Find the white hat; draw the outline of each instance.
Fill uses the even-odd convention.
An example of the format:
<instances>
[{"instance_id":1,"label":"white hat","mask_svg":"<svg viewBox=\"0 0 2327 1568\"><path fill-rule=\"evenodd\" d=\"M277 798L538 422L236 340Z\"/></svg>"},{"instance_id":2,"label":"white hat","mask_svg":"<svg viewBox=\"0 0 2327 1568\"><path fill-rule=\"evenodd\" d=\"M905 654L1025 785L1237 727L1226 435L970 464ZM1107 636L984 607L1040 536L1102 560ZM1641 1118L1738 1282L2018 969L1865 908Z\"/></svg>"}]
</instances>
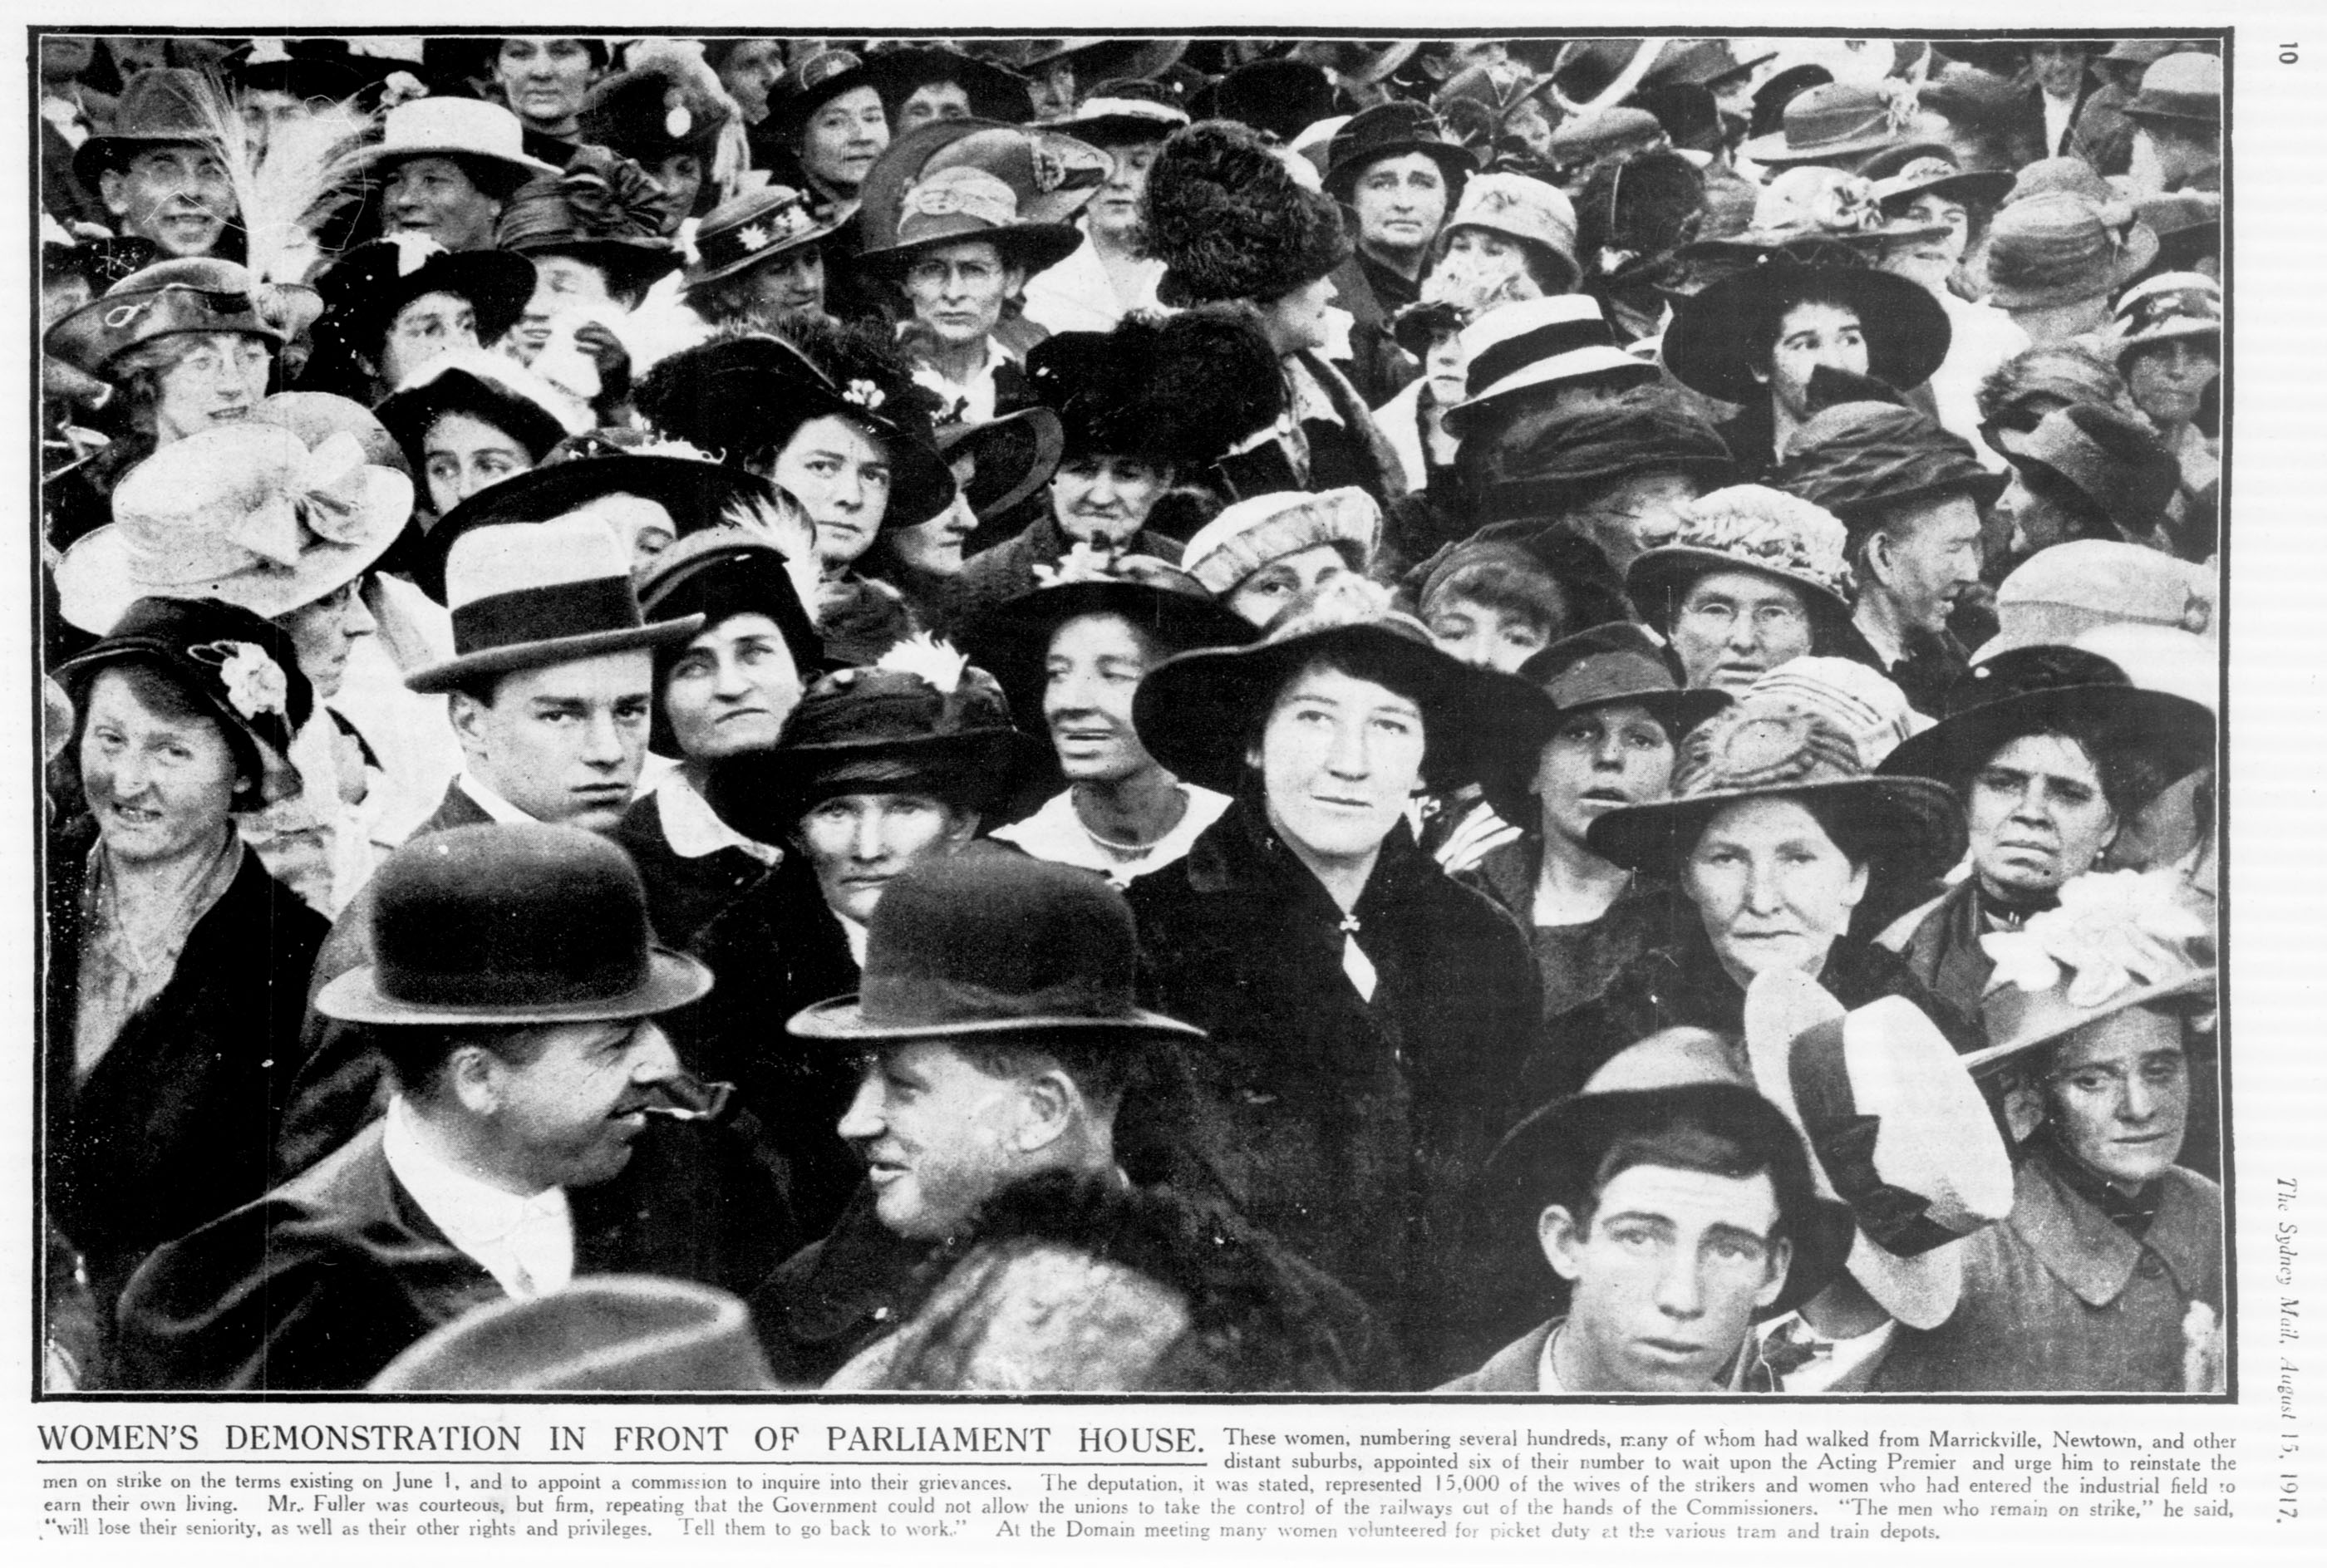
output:
<instances>
[{"instance_id":1,"label":"white hat","mask_svg":"<svg viewBox=\"0 0 2327 1568\"><path fill-rule=\"evenodd\" d=\"M1903 997L1887 996L1850 1011L1808 975L1790 970L1761 974L1747 991L1744 1021L1748 1060L1756 1085L1801 1131L1813 1153L1812 1172L1822 1194L1849 1204L1859 1228L1846 1265L1853 1276L1890 1315L1912 1328L1931 1329L1952 1316L1961 1290L1960 1240L2008 1216L2014 1199L2014 1172L2002 1137L1964 1062L1926 1015Z\"/></svg>"},{"instance_id":2,"label":"white hat","mask_svg":"<svg viewBox=\"0 0 2327 1568\"><path fill-rule=\"evenodd\" d=\"M384 117L383 141L366 154L368 163L421 156L463 156L485 159L509 166L516 181L559 172L555 165L523 152L523 124L508 108L478 100L432 97L402 103L389 109Z\"/></svg>"},{"instance_id":3,"label":"white hat","mask_svg":"<svg viewBox=\"0 0 2327 1568\"><path fill-rule=\"evenodd\" d=\"M1505 303L1487 310L1463 328L1458 339L1466 364L1466 399L1449 413L1464 413L1521 390L1590 377L1617 376L1627 386L1657 378L1655 368L1619 347L1597 300L1584 294L1556 294Z\"/></svg>"}]
</instances>

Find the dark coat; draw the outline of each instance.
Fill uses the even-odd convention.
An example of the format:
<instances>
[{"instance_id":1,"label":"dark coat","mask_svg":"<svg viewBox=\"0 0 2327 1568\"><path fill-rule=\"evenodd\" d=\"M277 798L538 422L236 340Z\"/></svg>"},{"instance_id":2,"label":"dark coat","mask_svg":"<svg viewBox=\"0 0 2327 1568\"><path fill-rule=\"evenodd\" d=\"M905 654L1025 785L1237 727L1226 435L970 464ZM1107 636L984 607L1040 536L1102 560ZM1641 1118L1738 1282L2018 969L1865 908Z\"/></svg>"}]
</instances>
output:
<instances>
[{"instance_id":1,"label":"dark coat","mask_svg":"<svg viewBox=\"0 0 2327 1568\"><path fill-rule=\"evenodd\" d=\"M503 1298L500 1287L477 1262L453 1246L392 1174L383 1152L383 1126L376 1122L314 1168L154 1255L124 1297L119 1386L135 1389L360 1389L421 1336L473 1308ZM743 1289L797 1239L781 1191L751 1184L758 1168L738 1159L717 1128L658 1124L637 1140L630 1164L612 1182L568 1193L574 1219L576 1274L650 1274Z\"/></svg>"},{"instance_id":2,"label":"dark coat","mask_svg":"<svg viewBox=\"0 0 2327 1568\"><path fill-rule=\"evenodd\" d=\"M1543 1000L1545 1021L1604 994L1629 963L1649 947L1669 941L1683 918L1694 918L1694 910L1669 882L1639 878L1596 919L1580 927L1533 928L1532 913L1541 854L1540 837L1528 834L1489 851L1473 868L1456 873L1456 880L1489 897L1528 931Z\"/></svg>"},{"instance_id":3,"label":"dark coat","mask_svg":"<svg viewBox=\"0 0 2327 1568\"><path fill-rule=\"evenodd\" d=\"M1968 877L1922 910L1902 945L1894 949L1914 976L1966 1017L1976 1017L1995 964L1979 942L1986 928L1977 877Z\"/></svg>"},{"instance_id":4,"label":"dark coat","mask_svg":"<svg viewBox=\"0 0 2327 1568\"><path fill-rule=\"evenodd\" d=\"M1266 825L1257 804L1240 798L1182 861L1136 881L1127 893L1139 926L1148 1004L1210 1032L1184 1056L1192 1091L1195 1155L1240 1214L1356 1293L1396 1331L1416 1374L1434 1373L1443 1261L1467 1183L1495 1139L1527 1109L1513 1076L1537 1013L1532 963L1519 927L1488 901L1449 880L1399 826L1392 832L1354 912L1359 942L1379 975L1372 1002L1361 998L1341 967L1345 922L1332 897Z\"/></svg>"},{"instance_id":5,"label":"dark coat","mask_svg":"<svg viewBox=\"0 0 2327 1568\"><path fill-rule=\"evenodd\" d=\"M1379 407L1421 373L1418 362L1390 336L1390 323L1399 309L1417 300L1420 285L1355 252L1332 274L1337 304L1351 315L1350 359L1336 362L1361 398L1371 407Z\"/></svg>"},{"instance_id":6,"label":"dark coat","mask_svg":"<svg viewBox=\"0 0 2327 1568\"><path fill-rule=\"evenodd\" d=\"M660 940L699 959L713 970L717 984L705 999L658 1019L686 1066L701 1078L731 1082L789 1171L797 1213L808 1234L820 1234L834 1223L863 1177L863 1164L836 1132L856 1083L853 1062L844 1050L790 1039L783 1024L809 1003L855 990L860 975L840 927L826 908L806 858L791 854L773 868L733 847L697 858L673 852L662 826L658 796L636 802L612 836L636 863L646 887L650 920Z\"/></svg>"},{"instance_id":7,"label":"dark coat","mask_svg":"<svg viewBox=\"0 0 2327 1568\"><path fill-rule=\"evenodd\" d=\"M98 843L94 824L83 819L51 848L48 918L46 1069L46 1196L53 1219L85 1258L95 1302L105 1319L133 1269L150 1250L260 1195L270 1182L267 1160L287 1094L310 969L326 931L323 920L247 853L225 892L193 927L164 989L127 1022L83 1083L75 1084L77 988L83 933L80 892L85 868Z\"/></svg>"}]
</instances>

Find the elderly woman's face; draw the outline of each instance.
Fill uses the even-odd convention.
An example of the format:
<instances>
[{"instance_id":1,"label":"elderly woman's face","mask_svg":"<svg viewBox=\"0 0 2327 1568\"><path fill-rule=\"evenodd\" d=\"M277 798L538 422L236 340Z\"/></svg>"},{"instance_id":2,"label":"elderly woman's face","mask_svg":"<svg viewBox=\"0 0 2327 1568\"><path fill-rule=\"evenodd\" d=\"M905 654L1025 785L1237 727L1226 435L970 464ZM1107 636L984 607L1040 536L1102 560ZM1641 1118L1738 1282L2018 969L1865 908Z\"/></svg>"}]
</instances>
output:
<instances>
[{"instance_id":1,"label":"elderly woman's face","mask_svg":"<svg viewBox=\"0 0 2327 1568\"><path fill-rule=\"evenodd\" d=\"M2126 382L2134 404L2160 427L2184 426L2196 418L2205 392L2220 372L2217 346L2199 337L2167 340L2132 357L2126 367Z\"/></svg>"},{"instance_id":2,"label":"elderly woman's face","mask_svg":"<svg viewBox=\"0 0 2327 1568\"><path fill-rule=\"evenodd\" d=\"M98 673L90 687L79 760L85 798L110 854L124 863L165 862L215 843L226 828L238 777L235 757L219 723L204 717L168 717L146 705L122 671L111 668Z\"/></svg>"},{"instance_id":3,"label":"elderly woman's face","mask_svg":"<svg viewBox=\"0 0 2327 1568\"><path fill-rule=\"evenodd\" d=\"M1048 484L1054 518L1061 530L1071 539L1110 545L1126 544L1139 530L1172 480L1170 468L1126 457L1089 454L1062 461Z\"/></svg>"},{"instance_id":4,"label":"elderly woman's face","mask_svg":"<svg viewBox=\"0 0 2327 1568\"><path fill-rule=\"evenodd\" d=\"M874 89L866 86L845 92L816 110L802 130L799 154L803 171L826 187L844 192L855 191L889 142L891 134L880 98Z\"/></svg>"},{"instance_id":5,"label":"elderly woman's face","mask_svg":"<svg viewBox=\"0 0 2327 1568\"><path fill-rule=\"evenodd\" d=\"M1800 592L1760 573L1709 572L1688 587L1668 629L1673 648L1682 661L1688 686L1723 689L1741 697L1763 673L1811 651L1813 627L1807 605Z\"/></svg>"},{"instance_id":6,"label":"elderly woman's face","mask_svg":"<svg viewBox=\"0 0 2327 1568\"><path fill-rule=\"evenodd\" d=\"M1416 704L1398 692L1323 664L1313 664L1281 688L1257 747L1247 761L1262 772L1268 822L1304 860L1314 863L1368 863L1400 819L1410 798L1420 789L1425 740L1423 714Z\"/></svg>"},{"instance_id":7,"label":"elderly woman's face","mask_svg":"<svg viewBox=\"0 0 2327 1568\"><path fill-rule=\"evenodd\" d=\"M1613 809L1666 799L1677 754L1669 733L1647 708L1637 703L1609 703L1588 707L1562 717L1539 754L1534 787L1545 831L1580 845L1592 821Z\"/></svg>"},{"instance_id":8,"label":"elderly woman's face","mask_svg":"<svg viewBox=\"0 0 2327 1568\"><path fill-rule=\"evenodd\" d=\"M2114 837L2118 821L2103 792L2096 766L2081 745L2061 735L2037 734L2017 737L1998 749L1970 779L1967 807L1973 866L1986 892L2008 902L2023 903L2052 895L2067 879L2090 870Z\"/></svg>"},{"instance_id":9,"label":"elderly woman's face","mask_svg":"<svg viewBox=\"0 0 2327 1568\"><path fill-rule=\"evenodd\" d=\"M2191 1087L2180 1020L2169 1013L2135 1005L2083 1026L2067 1036L2056 1049L2042 1087L2049 1119L2061 1145L2079 1164L2122 1189L2134 1190L2162 1174L2178 1157L2186 1132Z\"/></svg>"},{"instance_id":10,"label":"elderly woman's face","mask_svg":"<svg viewBox=\"0 0 2327 1568\"><path fill-rule=\"evenodd\" d=\"M766 614L749 611L730 616L695 637L674 664L661 691L665 713L682 754L693 761L772 748L785 720L799 704L804 689L801 674L779 626Z\"/></svg>"},{"instance_id":11,"label":"elderly woman's face","mask_svg":"<svg viewBox=\"0 0 2327 1568\"><path fill-rule=\"evenodd\" d=\"M1683 886L1696 905L1717 957L1741 986L1762 972L1791 969L1817 975L1835 941L1845 934L1866 887L1867 871L1849 859L1811 812L1799 801L1783 796L1744 799L1723 808L1702 831L1683 868Z\"/></svg>"},{"instance_id":12,"label":"elderly woman's face","mask_svg":"<svg viewBox=\"0 0 2327 1568\"><path fill-rule=\"evenodd\" d=\"M271 363L271 351L266 340L246 333L189 334L179 339L179 358L158 374L154 417L156 443L165 444L222 425L246 420L264 398Z\"/></svg>"}]
</instances>

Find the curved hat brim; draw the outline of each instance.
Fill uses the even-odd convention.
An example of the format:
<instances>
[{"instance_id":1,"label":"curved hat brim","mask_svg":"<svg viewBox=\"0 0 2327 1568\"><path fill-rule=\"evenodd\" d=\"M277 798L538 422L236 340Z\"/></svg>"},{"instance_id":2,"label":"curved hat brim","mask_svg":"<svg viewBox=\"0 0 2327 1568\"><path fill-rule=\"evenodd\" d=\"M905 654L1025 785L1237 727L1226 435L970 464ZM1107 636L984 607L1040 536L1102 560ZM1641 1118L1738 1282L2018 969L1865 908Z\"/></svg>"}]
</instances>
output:
<instances>
[{"instance_id":1,"label":"curved hat brim","mask_svg":"<svg viewBox=\"0 0 2327 1568\"><path fill-rule=\"evenodd\" d=\"M1851 618L1851 606L1840 594L1815 579L1762 562L1701 546L1671 545L1657 546L1637 556L1626 574L1626 592L1645 615L1651 617L1697 578L1715 572L1743 572L1768 578L1800 592L1813 615L1845 623Z\"/></svg>"},{"instance_id":2,"label":"curved hat brim","mask_svg":"<svg viewBox=\"0 0 2327 1568\"><path fill-rule=\"evenodd\" d=\"M385 1025L471 1024L481 1025L603 1022L654 1015L686 1005L706 995L713 986L713 972L691 957L658 947L650 951L647 978L639 985L618 995L583 1002L537 1003L517 1001L485 1008L469 1004L441 1006L391 996L380 990L378 964L365 965L332 978L316 994L312 1004L322 1015L351 1022Z\"/></svg>"},{"instance_id":3,"label":"curved hat brim","mask_svg":"<svg viewBox=\"0 0 2327 1568\"><path fill-rule=\"evenodd\" d=\"M1695 727L1732 705L1728 693L1708 688L1685 688L1612 695L1560 708L1544 696L1540 706L1519 705L1505 718L1511 742L1507 754L1491 754L1480 769L1480 783L1490 803L1504 821L1532 831L1538 817L1534 784L1541 751L1568 716L1603 707L1630 704L1642 707L1668 729L1676 744Z\"/></svg>"},{"instance_id":4,"label":"curved hat brim","mask_svg":"<svg viewBox=\"0 0 2327 1568\"><path fill-rule=\"evenodd\" d=\"M684 267L683 285L691 290L742 275L788 254L820 241L839 231L841 223L810 223L805 229L767 245L764 248L738 257L716 267L706 269ZM702 243L698 233L698 249Z\"/></svg>"},{"instance_id":5,"label":"curved hat brim","mask_svg":"<svg viewBox=\"0 0 2327 1568\"><path fill-rule=\"evenodd\" d=\"M2049 723L2098 717L2111 725L2125 743L2166 759L2177 779L2213 760L2217 726L2215 715L2201 705L2180 695L2139 686L2091 685L2021 693L1951 715L1899 743L1875 770L1886 776L1923 778L1948 781L1959 787L2010 740L2042 731Z\"/></svg>"},{"instance_id":6,"label":"curved hat brim","mask_svg":"<svg viewBox=\"0 0 2327 1568\"><path fill-rule=\"evenodd\" d=\"M1528 391L1547 387L1565 387L1581 379L1594 378L1616 391L1659 379L1655 365L1614 347L1594 345L1554 356L1528 364L1446 410L1445 424L1459 435L1466 433L1463 427L1485 411Z\"/></svg>"},{"instance_id":7,"label":"curved hat brim","mask_svg":"<svg viewBox=\"0 0 2327 1568\"><path fill-rule=\"evenodd\" d=\"M1117 615L1163 646L1167 655L1203 649L1241 646L1259 636L1259 629L1215 601L1129 582L1086 582L1033 590L1006 602L977 620L961 636L961 646L977 667L991 672L1008 695L1020 726L1033 736L1048 733L1042 708L1049 643L1061 626L1081 616Z\"/></svg>"},{"instance_id":8,"label":"curved hat brim","mask_svg":"<svg viewBox=\"0 0 2327 1568\"><path fill-rule=\"evenodd\" d=\"M636 649L648 649L686 642L701 631L704 617L694 615L678 619L601 631L509 644L466 655L418 671L406 678L407 689L425 695L443 695L478 678Z\"/></svg>"},{"instance_id":9,"label":"curved hat brim","mask_svg":"<svg viewBox=\"0 0 2327 1568\"><path fill-rule=\"evenodd\" d=\"M980 242L994 244L1006 266L1015 266L1031 276L1063 261L1082 244L1082 232L1069 224L1021 222L1001 227L971 229L957 233L895 243L877 250L868 250L856 257L855 264L864 271L898 281L916 261L932 251L954 246Z\"/></svg>"},{"instance_id":10,"label":"curved hat brim","mask_svg":"<svg viewBox=\"0 0 2327 1568\"><path fill-rule=\"evenodd\" d=\"M972 509L982 523L989 518L1003 518L1052 478L1064 450L1064 427L1056 412L1040 405L1005 415L992 420L948 427L938 434L937 448L950 466L958 454L967 453L977 466L970 481L962 488ZM1010 462L1016 471L1005 476L989 468L989 459L997 457ZM1010 483L993 490L997 477L1008 477Z\"/></svg>"},{"instance_id":11,"label":"curved hat brim","mask_svg":"<svg viewBox=\"0 0 2327 1568\"><path fill-rule=\"evenodd\" d=\"M1465 147L1449 141L1424 138L1403 138L1371 144L1353 150L1325 171L1321 182L1327 193L1348 204L1356 181L1368 166L1383 160L1419 153L1433 159L1450 188L1458 185L1479 169L1477 157Z\"/></svg>"},{"instance_id":12,"label":"curved hat brim","mask_svg":"<svg viewBox=\"0 0 2327 1568\"><path fill-rule=\"evenodd\" d=\"M1874 152L1898 145L1908 139L1908 134L1883 125L1838 141L1799 149L1790 147L1783 129L1744 140L1738 148L1741 156L1768 167L1821 163L1833 158Z\"/></svg>"},{"instance_id":13,"label":"curved hat brim","mask_svg":"<svg viewBox=\"0 0 2327 1568\"><path fill-rule=\"evenodd\" d=\"M514 154L439 138L424 138L422 142L378 145L360 154L360 162L369 170L389 161L422 157L466 158L494 164L511 171L518 181L543 175L555 175L563 172L556 165L521 152Z\"/></svg>"},{"instance_id":14,"label":"curved hat brim","mask_svg":"<svg viewBox=\"0 0 2327 1568\"><path fill-rule=\"evenodd\" d=\"M823 745L785 745L726 760L715 768L710 796L715 813L737 831L762 843L783 843L797 829L801 816L820 799L839 793L938 792L982 815L1010 799L1021 785L1051 762L1049 744L1011 727Z\"/></svg>"},{"instance_id":15,"label":"curved hat brim","mask_svg":"<svg viewBox=\"0 0 2327 1568\"><path fill-rule=\"evenodd\" d=\"M1748 267L1718 279L1680 303L1661 342L1666 367L1687 386L1728 403L1749 404L1766 392L1751 369L1761 350L1750 339L1765 299L1784 288L1836 299L1855 312L1868 347L1869 372L1903 392L1924 384L1944 361L1952 341L1952 328L1942 307L1921 286L1904 277L1864 267L1808 266L1779 262Z\"/></svg>"},{"instance_id":16,"label":"curved hat brim","mask_svg":"<svg viewBox=\"0 0 2327 1568\"><path fill-rule=\"evenodd\" d=\"M1002 1019L953 1021L918 1025L888 1024L866 1021L856 993L812 1004L791 1016L785 1028L793 1038L855 1043L875 1041L1030 1034L1129 1034L1162 1039L1206 1039L1204 1031L1161 1013L1137 1009L1124 1016L1106 1018L1058 1014Z\"/></svg>"},{"instance_id":17,"label":"curved hat brim","mask_svg":"<svg viewBox=\"0 0 2327 1568\"><path fill-rule=\"evenodd\" d=\"M2136 1006L2181 996L2197 994L2215 988L2219 983L2219 968L2207 966L2154 984L2136 986L2108 997L2102 1004L2088 1010L2064 1006L2049 1011L2017 1030L2007 1039L1963 1056L1965 1069L1977 1075L2025 1052L2055 1042L2076 1029Z\"/></svg>"},{"instance_id":18,"label":"curved hat brim","mask_svg":"<svg viewBox=\"0 0 2327 1568\"><path fill-rule=\"evenodd\" d=\"M1711 819L1727 806L1752 799L1804 798L1852 816L1864 831L1864 841L1885 846L1870 858L1873 872L1910 884L1937 877L1961 859L1967 841L1961 808L1951 789L1929 778L1865 777L1711 792L1615 810L1592 822L1585 837L1588 846L1611 863L1675 878Z\"/></svg>"},{"instance_id":19,"label":"curved hat brim","mask_svg":"<svg viewBox=\"0 0 2327 1568\"><path fill-rule=\"evenodd\" d=\"M2073 277L2043 289L2016 286L1987 275L1991 303L2002 309L2038 309L2072 303L2099 294L2112 294L2147 269L2156 258L2162 241L2147 223L2137 219L2126 228L2123 244L2106 279L2097 287Z\"/></svg>"}]
</instances>

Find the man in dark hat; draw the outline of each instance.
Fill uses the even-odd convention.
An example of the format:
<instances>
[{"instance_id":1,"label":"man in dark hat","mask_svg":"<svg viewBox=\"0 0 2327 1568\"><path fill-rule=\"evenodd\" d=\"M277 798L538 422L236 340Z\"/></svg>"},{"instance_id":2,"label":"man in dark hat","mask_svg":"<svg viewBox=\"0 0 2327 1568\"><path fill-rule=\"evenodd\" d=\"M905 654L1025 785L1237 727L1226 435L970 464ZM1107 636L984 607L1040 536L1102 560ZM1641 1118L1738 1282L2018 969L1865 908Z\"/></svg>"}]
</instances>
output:
<instances>
[{"instance_id":1,"label":"man in dark hat","mask_svg":"<svg viewBox=\"0 0 2327 1568\"><path fill-rule=\"evenodd\" d=\"M385 1115L314 1169L154 1254L133 1282L122 1310L122 1382L132 1388L358 1389L420 1337L478 1304L554 1293L579 1274L653 1274L723 1285L746 1280L789 1240L789 1217L765 1171L720 1162L715 1125L650 1126L681 1103L683 1074L653 1016L703 995L711 977L696 961L655 946L636 872L612 845L573 828L491 824L453 830L409 844L381 868L369 907L375 959L336 976L315 998L325 1014L362 1027L388 1063L394 1092Z\"/></svg>"},{"instance_id":2,"label":"man in dark hat","mask_svg":"<svg viewBox=\"0 0 2327 1568\"><path fill-rule=\"evenodd\" d=\"M151 240L169 257L204 257L217 253L237 209L221 154L197 107L204 89L198 72L160 68L132 77L125 86L108 131L89 136L72 154L72 170L84 185L95 191L118 233Z\"/></svg>"},{"instance_id":3,"label":"man in dark hat","mask_svg":"<svg viewBox=\"0 0 2327 1568\"><path fill-rule=\"evenodd\" d=\"M1839 1262L1848 1244L1847 1215L1818 1197L1801 1138L1780 1109L1753 1088L1718 1035L1677 1028L1651 1036L1611 1059L1575 1096L1545 1107L1514 1131L1497 1152L1488 1180L1511 1250L1522 1220L1551 1269L1567 1284L1567 1310L1496 1352L1482 1367L1440 1389L1458 1393L1730 1393L1759 1391L1751 1349L1752 1321L1785 1296L1806 1300Z\"/></svg>"}]
</instances>

